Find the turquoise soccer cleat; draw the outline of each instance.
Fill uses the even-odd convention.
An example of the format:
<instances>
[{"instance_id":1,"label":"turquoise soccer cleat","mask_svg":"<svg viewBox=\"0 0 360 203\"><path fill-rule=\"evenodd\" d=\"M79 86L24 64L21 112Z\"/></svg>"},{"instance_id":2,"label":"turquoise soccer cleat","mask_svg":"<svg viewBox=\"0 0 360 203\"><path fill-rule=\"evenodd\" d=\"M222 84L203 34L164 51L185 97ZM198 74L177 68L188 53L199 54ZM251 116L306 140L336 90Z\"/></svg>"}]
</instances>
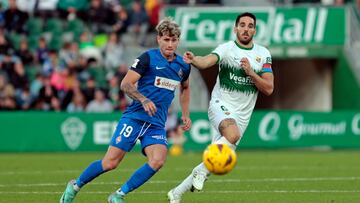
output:
<instances>
[{"instance_id":1,"label":"turquoise soccer cleat","mask_svg":"<svg viewBox=\"0 0 360 203\"><path fill-rule=\"evenodd\" d=\"M74 180L70 180L72 181L69 181L65 190L61 197L60 202L61 203L72 203L72 202L76 195L78 191L77 192L74 188L74 184L77 182Z\"/></svg>"},{"instance_id":2,"label":"turquoise soccer cleat","mask_svg":"<svg viewBox=\"0 0 360 203\"><path fill-rule=\"evenodd\" d=\"M108 202L111 203L122 203L126 202L124 200L124 196L119 194L115 192L116 193L112 193L108 198Z\"/></svg>"}]
</instances>

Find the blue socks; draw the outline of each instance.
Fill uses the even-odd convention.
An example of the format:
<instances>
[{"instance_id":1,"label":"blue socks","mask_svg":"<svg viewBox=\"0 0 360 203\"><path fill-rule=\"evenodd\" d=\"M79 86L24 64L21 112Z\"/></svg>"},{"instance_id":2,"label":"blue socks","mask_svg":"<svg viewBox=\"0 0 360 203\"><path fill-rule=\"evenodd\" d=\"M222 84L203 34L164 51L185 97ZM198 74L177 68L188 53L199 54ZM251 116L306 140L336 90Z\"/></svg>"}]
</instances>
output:
<instances>
[{"instance_id":1,"label":"blue socks","mask_svg":"<svg viewBox=\"0 0 360 203\"><path fill-rule=\"evenodd\" d=\"M157 171L150 167L148 163L145 163L145 164L133 173L131 177L127 180L127 182L123 184L121 188L118 192L121 192L122 194L126 194L132 191L142 185L152 177ZM76 181L76 185L80 188L98 176L105 172L107 172L103 170L102 164L102 160L97 160L90 164L82 173L78 178Z\"/></svg>"},{"instance_id":2,"label":"blue socks","mask_svg":"<svg viewBox=\"0 0 360 203\"><path fill-rule=\"evenodd\" d=\"M76 181L76 185L80 188L98 176L105 172L103 169L102 164L102 160L97 160L90 164L82 173Z\"/></svg>"},{"instance_id":3,"label":"blue socks","mask_svg":"<svg viewBox=\"0 0 360 203\"><path fill-rule=\"evenodd\" d=\"M137 188L142 185L152 177L157 171L151 168L148 164L149 163L146 163L136 171L133 174L127 181L124 185L122 185L121 189L120 189L122 193L126 194Z\"/></svg>"}]
</instances>

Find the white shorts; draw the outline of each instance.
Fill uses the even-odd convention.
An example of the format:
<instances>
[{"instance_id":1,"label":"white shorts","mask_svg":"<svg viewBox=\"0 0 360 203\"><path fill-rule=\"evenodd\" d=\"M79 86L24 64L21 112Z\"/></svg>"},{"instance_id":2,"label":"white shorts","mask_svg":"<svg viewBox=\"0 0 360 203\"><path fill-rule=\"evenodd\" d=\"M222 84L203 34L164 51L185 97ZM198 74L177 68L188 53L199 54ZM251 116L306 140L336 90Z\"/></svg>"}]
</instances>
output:
<instances>
[{"instance_id":1,"label":"white shorts","mask_svg":"<svg viewBox=\"0 0 360 203\"><path fill-rule=\"evenodd\" d=\"M219 131L219 126L220 124L224 119L231 118L235 120L240 131L240 138L236 144L237 145L238 145L242 137L242 136L246 129L247 125L242 124L240 121L240 117L231 107L231 106L224 102L217 99L210 101L208 112L209 119L212 125L216 130L218 133L212 138L212 142L214 142L222 137Z\"/></svg>"}]
</instances>

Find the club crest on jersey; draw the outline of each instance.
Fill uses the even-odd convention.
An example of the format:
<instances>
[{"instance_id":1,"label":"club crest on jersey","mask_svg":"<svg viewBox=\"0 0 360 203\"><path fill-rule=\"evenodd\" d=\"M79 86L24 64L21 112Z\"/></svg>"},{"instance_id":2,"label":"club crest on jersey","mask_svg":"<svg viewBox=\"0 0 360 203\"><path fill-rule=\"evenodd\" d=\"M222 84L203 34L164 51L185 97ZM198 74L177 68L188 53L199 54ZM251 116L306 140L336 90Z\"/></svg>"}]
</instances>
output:
<instances>
[{"instance_id":1,"label":"club crest on jersey","mask_svg":"<svg viewBox=\"0 0 360 203\"><path fill-rule=\"evenodd\" d=\"M156 76L154 83L154 87L155 86L159 88L167 89L173 91L175 91L176 87L179 85L179 81L174 80L162 77Z\"/></svg>"},{"instance_id":2,"label":"club crest on jersey","mask_svg":"<svg viewBox=\"0 0 360 203\"><path fill-rule=\"evenodd\" d=\"M183 78L184 73L183 72L181 68L178 72L178 76L181 78Z\"/></svg>"},{"instance_id":3,"label":"club crest on jersey","mask_svg":"<svg viewBox=\"0 0 360 203\"><path fill-rule=\"evenodd\" d=\"M258 56L257 55L256 60L259 64L261 62L261 58Z\"/></svg>"}]
</instances>

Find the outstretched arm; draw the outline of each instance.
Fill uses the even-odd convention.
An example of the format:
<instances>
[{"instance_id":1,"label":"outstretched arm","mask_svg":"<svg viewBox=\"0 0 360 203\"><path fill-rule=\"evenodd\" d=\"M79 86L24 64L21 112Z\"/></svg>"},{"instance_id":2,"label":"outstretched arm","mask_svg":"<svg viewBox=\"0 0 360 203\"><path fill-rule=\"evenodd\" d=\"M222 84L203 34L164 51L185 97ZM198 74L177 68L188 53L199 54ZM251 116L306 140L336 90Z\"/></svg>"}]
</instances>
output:
<instances>
[{"instance_id":1,"label":"outstretched arm","mask_svg":"<svg viewBox=\"0 0 360 203\"><path fill-rule=\"evenodd\" d=\"M241 61L241 66L244 70L247 75L250 76L255 85L258 89L261 92L268 96L272 94L274 87L274 77L272 73L264 73L260 76L252 69L249 62L247 58L242 58Z\"/></svg>"},{"instance_id":2,"label":"outstretched arm","mask_svg":"<svg viewBox=\"0 0 360 203\"><path fill-rule=\"evenodd\" d=\"M189 116L189 110L190 94L189 79L188 79L180 84L180 94L179 98L182 111L182 117L181 117L183 124L182 128L184 129L182 130L189 130L191 127L192 123Z\"/></svg>"},{"instance_id":3,"label":"outstretched arm","mask_svg":"<svg viewBox=\"0 0 360 203\"><path fill-rule=\"evenodd\" d=\"M216 64L218 60L218 56L214 54L210 54L206 56L196 56L191 52L188 51L184 53L183 58L183 59L186 63L191 64L197 68L200 69L205 69L211 67Z\"/></svg>"},{"instance_id":4,"label":"outstretched arm","mask_svg":"<svg viewBox=\"0 0 360 203\"><path fill-rule=\"evenodd\" d=\"M144 110L151 116L155 115L155 114L157 110L155 105L151 100L147 98L142 94L138 91L136 85L135 85L140 78L141 76L140 74L132 70L129 70L125 76L121 83L121 90L128 95L132 99L140 101L143 106Z\"/></svg>"}]
</instances>

